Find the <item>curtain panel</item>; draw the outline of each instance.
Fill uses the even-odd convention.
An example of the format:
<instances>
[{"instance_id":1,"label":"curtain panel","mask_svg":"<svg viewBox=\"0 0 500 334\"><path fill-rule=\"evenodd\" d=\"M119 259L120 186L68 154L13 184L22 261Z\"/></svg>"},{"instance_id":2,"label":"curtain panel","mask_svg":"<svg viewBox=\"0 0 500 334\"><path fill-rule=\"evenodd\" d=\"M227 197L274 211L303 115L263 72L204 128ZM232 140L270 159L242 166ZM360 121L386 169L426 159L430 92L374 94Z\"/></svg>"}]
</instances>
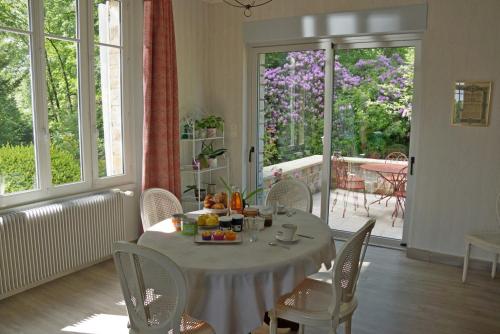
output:
<instances>
[{"instance_id":1,"label":"curtain panel","mask_svg":"<svg viewBox=\"0 0 500 334\"><path fill-rule=\"evenodd\" d=\"M179 121L177 72L175 38L172 0L144 0L144 38L143 55L144 73L143 77L144 97L143 167L142 172L142 189L157 187L169 190L179 198L181 189L180 184Z\"/></svg>"}]
</instances>

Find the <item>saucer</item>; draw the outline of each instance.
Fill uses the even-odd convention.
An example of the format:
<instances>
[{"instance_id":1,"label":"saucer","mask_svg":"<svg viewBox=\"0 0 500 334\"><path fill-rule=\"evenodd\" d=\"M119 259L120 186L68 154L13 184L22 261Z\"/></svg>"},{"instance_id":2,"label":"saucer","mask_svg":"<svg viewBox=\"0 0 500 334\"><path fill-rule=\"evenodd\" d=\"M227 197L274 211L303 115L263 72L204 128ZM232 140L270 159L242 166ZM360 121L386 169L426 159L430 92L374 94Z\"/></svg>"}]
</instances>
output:
<instances>
[{"instance_id":1,"label":"saucer","mask_svg":"<svg viewBox=\"0 0 500 334\"><path fill-rule=\"evenodd\" d=\"M293 239L289 240L284 239L278 234L276 235L275 236L276 240L281 241L279 242L290 243L295 243L299 241L300 240L298 236L296 234Z\"/></svg>"}]
</instances>

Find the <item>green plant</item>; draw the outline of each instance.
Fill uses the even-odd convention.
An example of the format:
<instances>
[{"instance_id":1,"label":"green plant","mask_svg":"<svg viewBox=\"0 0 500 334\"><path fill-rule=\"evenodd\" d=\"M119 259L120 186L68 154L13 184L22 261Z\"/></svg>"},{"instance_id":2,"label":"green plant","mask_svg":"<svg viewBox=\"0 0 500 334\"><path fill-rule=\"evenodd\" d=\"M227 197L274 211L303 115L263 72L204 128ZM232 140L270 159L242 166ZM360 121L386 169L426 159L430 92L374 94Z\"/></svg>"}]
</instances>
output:
<instances>
[{"instance_id":1,"label":"green plant","mask_svg":"<svg viewBox=\"0 0 500 334\"><path fill-rule=\"evenodd\" d=\"M215 149L213 146L213 143L208 144L208 145L203 142L201 151L199 155L200 158L202 156L209 159L213 159L223 154L228 150L224 148Z\"/></svg>"},{"instance_id":2,"label":"green plant","mask_svg":"<svg viewBox=\"0 0 500 334\"><path fill-rule=\"evenodd\" d=\"M247 189L244 189L241 193L243 202L245 207L248 202L256 195L264 190L263 188L258 188L253 191L247 194ZM219 177L220 180L226 190L227 190L230 199L233 191L233 185L232 185L222 177Z\"/></svg>"},{"instance_id":3,"label":"green plant","mask_svg":"<svg viewBox=\"0 0 500 334\"><path fill-rule=\"evenodd\" d=\"M222 117L213 115L208 116L196 121L195 124L196 129L202 129L215 128L219 130L223 130L223 125L224 123Z\"/></svg>"},{"instance_id":4,"label":"green plant","mask_svg":"<svg viewBox=\"0 0 500 334\"><path fill-rule=\"evenodd\" d=\"M0 146L0 173L4 180L5 193L13 193L33 189L36 184L36 175L34 149L33 145L8 145ZM52 169L52 183L56 185L77 182L81 179L80 165L79 161L75 159L72 153L52 146L50 150Z\"/></svg>"}]
</instances>

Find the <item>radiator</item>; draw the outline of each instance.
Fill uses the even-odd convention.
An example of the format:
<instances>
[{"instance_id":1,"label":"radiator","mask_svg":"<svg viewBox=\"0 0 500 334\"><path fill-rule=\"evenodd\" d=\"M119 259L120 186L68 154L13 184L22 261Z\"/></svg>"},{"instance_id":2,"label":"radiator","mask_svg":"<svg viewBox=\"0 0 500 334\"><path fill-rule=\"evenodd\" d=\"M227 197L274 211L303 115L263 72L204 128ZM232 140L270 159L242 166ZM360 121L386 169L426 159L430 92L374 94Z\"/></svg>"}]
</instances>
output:
<instances>
[{"instance_id":1,"label":"radiator","mask_svg":"<svg viewBox=\"0 0 500 334\"><path fill-rule=\"evenodd\" d=\"M111 256L113 243L118 240L124 240L125 233L123 208L123 195L119 192L106 192L39 207L13 212L0 217L0 300L14 294L101 261Z\"/></svg>"}]
</instances>

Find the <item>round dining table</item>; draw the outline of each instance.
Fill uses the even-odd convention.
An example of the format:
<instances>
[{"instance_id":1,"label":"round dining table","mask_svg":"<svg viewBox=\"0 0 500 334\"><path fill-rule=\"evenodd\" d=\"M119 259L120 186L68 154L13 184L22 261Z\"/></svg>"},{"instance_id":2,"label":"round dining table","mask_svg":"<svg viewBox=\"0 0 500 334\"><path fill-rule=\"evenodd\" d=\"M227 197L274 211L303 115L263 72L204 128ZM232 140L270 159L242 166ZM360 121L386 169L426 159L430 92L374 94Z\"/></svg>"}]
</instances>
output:
<instances>
[{"instance_id":1,"label":"round dining table","mask_svg":"<svg viewBox=\"0 0 500 334\"><path fill-rule=\"evenodd\" d=\"M318 272L323 263L328 269L335 256L335 246L330 228L316 216L299 210L292 210L289 214L276 216L273 224L258 233L257 241L249 242L249 232L241 232L242 242L238 244L199 244L194 242L193 236L186 236L178 232L172 232L171 222L167 220L154 225L140 237L137 244L154 249L166 255L180 266L187 281L188 300L185 312L195 318L208 322L218 334L247 334L262 324L265 312L273 308L279 297L290 292L309 275ZM284 243L277 241L275 237L284 222L298 224L297 233L308 237L298 236L295 243ZM270 241L287 247L269 245Z\"/></svg>"}]
</instances>

